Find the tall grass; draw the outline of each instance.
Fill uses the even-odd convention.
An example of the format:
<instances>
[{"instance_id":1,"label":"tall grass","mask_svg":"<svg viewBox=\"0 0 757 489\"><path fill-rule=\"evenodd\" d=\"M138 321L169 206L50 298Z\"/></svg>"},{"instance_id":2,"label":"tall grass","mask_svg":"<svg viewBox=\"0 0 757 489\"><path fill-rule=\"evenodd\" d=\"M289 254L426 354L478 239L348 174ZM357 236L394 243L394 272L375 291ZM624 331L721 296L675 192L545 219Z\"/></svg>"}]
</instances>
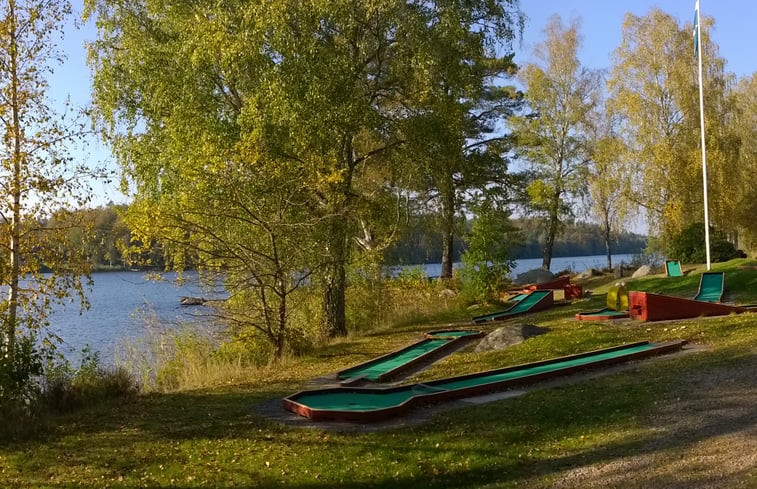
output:
<instances>
[{"instance_id":1,"label":"tall grass","mask_svg":"<svg viewBox=\"0 0 757 489\"><path fill-rule=\"evenodd\" d=\"M446 281L428 279L421 269L404 271L394 279L375 274L352 277L347 294L347 322L352 331L362 332L379 328L389 328L427 319L461 307L463 300L455 291L460 290L459 278Z\"/></svg>"}]
</instances>

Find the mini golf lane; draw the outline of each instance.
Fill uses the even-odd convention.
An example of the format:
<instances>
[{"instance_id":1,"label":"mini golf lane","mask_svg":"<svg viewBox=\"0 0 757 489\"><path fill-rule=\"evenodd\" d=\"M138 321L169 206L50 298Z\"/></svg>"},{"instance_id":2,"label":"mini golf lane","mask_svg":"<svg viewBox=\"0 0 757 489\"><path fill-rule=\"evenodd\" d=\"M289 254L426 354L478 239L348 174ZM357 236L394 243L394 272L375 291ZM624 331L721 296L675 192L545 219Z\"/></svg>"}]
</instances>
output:
<instances>
[{"instance_id":1,"label":"mini golf lane","mask_svg":"<svg viewBox=\"0 0 757 489\"><path fill-rule=\"evenodd\" d=\"M600 310L588 312L581 312L575 315L575 319L580 320L609 320L629 318L629 311L617 311L609 308L605 308Z\"/></svg>"},{"instance_id":2,"label":"mini golf lane","mask_svg":"<svg viewBox=\"0 0 757 489\"><path fill-rule=\"evenodd\" d=\"M432 357L436 357L451 352L471 340L482 337L484 333L480 331L470 330L458 330L454 331L437 331L427 333L425 339L402 349L339 372L336 374L344 386L364 381L375 382L382 382L399 375L414 367L420 363L429 361Z\"/></svg>"},{"instance_id":3,"label":"mini golf lane","mask_svg":"<svg viewBox=\"0 0 757 489\"><path fill-rule=\"evenodd\" d=\"M641 342L543 361L418 384L387 389L345 388L335 388L300 392L284 399L284 409L316 421L327 421L371 422L399 415L420 404L468 397L569 374L575 372L671 352L682 348L686 341L680 340L664 343Z\"/></svg>"},{"instance_id":4,"label":"mini golf lane","mask_svg":"<svg viewBox=\"0 0 757 489\"><path fill-rule=\"evenodd\" d=\"M554 305L553 290L537 290L528 294L507 310L497 312L479 316L473 317L472 322L477 324L485 322L503 320L531 312L541 311L549 308Z\"/></svg>"}]
</instances>

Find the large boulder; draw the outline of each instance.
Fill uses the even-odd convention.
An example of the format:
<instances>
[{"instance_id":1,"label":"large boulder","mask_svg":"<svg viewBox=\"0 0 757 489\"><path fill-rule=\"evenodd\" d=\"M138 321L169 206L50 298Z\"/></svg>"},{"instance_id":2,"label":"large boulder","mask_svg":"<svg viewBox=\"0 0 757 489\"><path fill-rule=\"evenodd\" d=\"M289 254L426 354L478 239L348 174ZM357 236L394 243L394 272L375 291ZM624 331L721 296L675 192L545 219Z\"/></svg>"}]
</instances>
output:
<instances>
[{"instance_id":1,"label":"large boulder","mask_svg":"<svg viewBox=\"0 0 757 489\"><path fill-rule=\"evenodd\" d=\"M576 276L577 279L586 279L601 275L601 272L593 268L588 268Z\"/></svg>"},{"instance_id":2,"label":"large boulder","mask_svg":"<svg viewBox=\"0 0 757 489\"><path fill-rule=\"evenodd\" d=\"M496 329L481 340L475 349L475 352L481 352L501 350L519 343L531 337L547 333L550 329L528 324L522 324L520 325L509 325Z\"/></svg>"},{"instance_id":3,"label":"large boulder","mask_svg":"<svg viewBox=\"0 0 757 489\"><path fill-rule=\"evenodd\" d=\"M648 265L643 265L637 269L632 275L632 278L635 278L647 276L651 274L652 270L650 266Z\"/></svg>"},{"instance_id":4,"label":"large boulder","mask_svg":"<svg viewBox=\"0 0 757 489\"><path fill-rule=\"evenodd\" d=\"M516 285L520 285L531 284L536 283L536 284L550 281L554 279L555 275L551 272L544 269L540 268L538 269L534 269L520 274L515 278L514 282Z\"/></svg>"}]
</instances>

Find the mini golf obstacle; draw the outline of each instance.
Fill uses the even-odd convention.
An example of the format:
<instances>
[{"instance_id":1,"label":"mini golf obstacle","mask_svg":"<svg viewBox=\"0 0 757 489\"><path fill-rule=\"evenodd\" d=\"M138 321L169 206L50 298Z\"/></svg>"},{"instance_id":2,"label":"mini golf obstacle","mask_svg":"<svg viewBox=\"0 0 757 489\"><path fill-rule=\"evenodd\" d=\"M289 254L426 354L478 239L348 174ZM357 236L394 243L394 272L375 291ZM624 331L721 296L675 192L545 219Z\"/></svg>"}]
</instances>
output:
<instances>
[{"instance_id":1,"label":"mini golf obstacle","mask_svg":"<svg viewBox=\"0 0 757 489\"><path fill-rule=\"evenodd\" d=\"M342 385L353 385L360 382L385 382L404 374L421 364L450 353L472 340L483 337L485 333L474 330L452 330L427 332L424 339L407 347L368 361L337 373L338 378Z\"/></svg>"},{"instance_id":2,"label":"mini golf obstacle","mask_svg":"<svg viewBox=\"0 0 757 489\"><path fill-rule=\"evenodd\" d=\"M710 316L716 316L747 312L748 308L717 303L706 302L645 292L631 291L629 295L630 301L630 318L645 321L653 321L683 319Z\"/></svg>"},{"instance_id":3,"label":"mini golf obstacle","mask_svg":"<svg viewBox=\"0 0 757 489\"><path fill-rule=\"evenodd\" d=\"M523 289L523 293L526 294L538 290L563 290L565 299L575 299L583 297L583 289L581 285L570 283L570 276L566 275L550 281L537 284L534 284L527 286Z\"/></svg>"},{"instance_id":4,"label":"mini golf obstacle","mask_svg":"<svg viewBox=\"0 0 757 489\"><path fill-rule=\"evenodd\" d=\"M681 265L679 260L665 260L665 269L667 277L681 277L684 275L682 270Z\"/></svg>"},{"instance_id":5,"label":"mini golf obstacle","mask_svg":"<svg viewBox=\"0 0 757 489\"><path fill-rule=\"evenodd\" d=\"M314 421L342 421L363 423L376 421L400 415L419 405L469 397L529 384L589 369L602 367L679 350L685 345L685 339L663 343L640 342L574 355L424 383L385 389L372 389L352 387L333 388L300 392L283 399L283 405L285 409Z\"/></svg>"},{"instance_id":6,"label":"mini golf obstacle","mask_svg":"<svg viewBox=\"0 0 757 489\"><path fill-rule=\"evenodd\" d=\"M627 289L623 283L618 283L609 289L606 300L607 307L596 311L580 312L574 316L576 320L606 320L623 319L629 317L629 297Z\"/></svg>"},{"instance_id":7,"label":"mini golf obstacle","mask_svg":"<svg viewBox=\"0 0 757 489\"><path fill-rule=\"evenodd\" d=\"M724 272L706 272L701 274L699 288L694 300L698 301L720 303L724 292Z\"/></svg>"},{"instance_id":8,"label":"mini golf obstacle","mask_svg":"<svg viewBox=\"0 0 757 489\"><path fill-rule=\"evenodd\" d=\"M529 313L548 309L554 306L553 290L536 290L528 294L508 309L484 315L477 316L472 318L472 322L478 324L486 322L503 320Z\"/></svg>"}]
</instances>

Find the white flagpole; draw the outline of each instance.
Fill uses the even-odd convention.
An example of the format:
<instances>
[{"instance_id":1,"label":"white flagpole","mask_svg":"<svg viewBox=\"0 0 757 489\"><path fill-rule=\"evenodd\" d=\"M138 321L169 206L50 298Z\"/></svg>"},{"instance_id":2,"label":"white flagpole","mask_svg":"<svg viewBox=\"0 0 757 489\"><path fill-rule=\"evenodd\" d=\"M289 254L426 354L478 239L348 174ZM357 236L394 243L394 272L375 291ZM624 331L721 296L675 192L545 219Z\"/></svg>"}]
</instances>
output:
<instances>
[{"instance_id":1,"label":"white flagpole","mask_svg":"<svg viewBox=\"0 0 757 489\"><path fill-rule=\"evenodd\" d=\"M699 0L697 0L695 5L696 15L696 35L698 58L699 97L700 107L701 146L702 159L703 179L704 212L706 251L706 267L709 272L711 265L709 227L708 202L707 173L706 157L705 134L705 125L703 95L702 55L701 17L699 6Z\"/></svg>"}]
</instances>

